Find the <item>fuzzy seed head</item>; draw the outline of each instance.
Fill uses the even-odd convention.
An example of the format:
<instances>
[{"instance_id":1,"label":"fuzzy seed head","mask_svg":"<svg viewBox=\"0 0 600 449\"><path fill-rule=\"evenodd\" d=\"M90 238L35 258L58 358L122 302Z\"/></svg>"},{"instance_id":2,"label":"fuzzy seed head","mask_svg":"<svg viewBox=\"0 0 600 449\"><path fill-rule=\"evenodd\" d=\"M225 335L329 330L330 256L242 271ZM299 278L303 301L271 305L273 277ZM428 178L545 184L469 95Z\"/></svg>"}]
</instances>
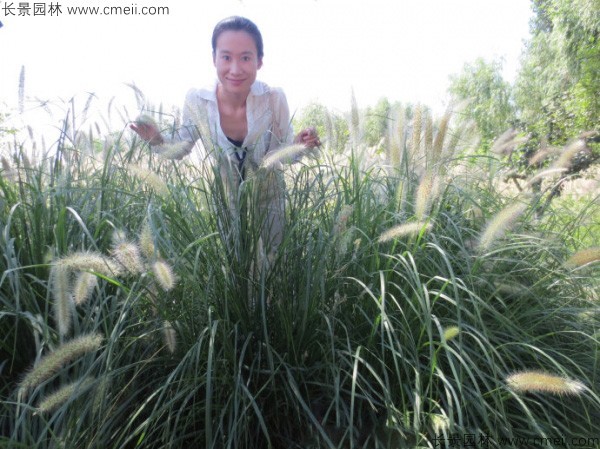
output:
<instances>
[{"instance_id":1,"label":"fuzzy seed head","mask_svg":"<svg viewBox=\"0 0 600 449\"><path fill-rule=\"evenodd\" d=\"M168 196L169 190L167 184L154 172L142 167L132 164L128 165L128 171L133 175L138 178L144 183L158 194L162 196Z\"/></svg>"},{"instance_id":2,"label":"fuzzy seed head","mask_svg":"<svg viewBox=\"0 0 600 449\"><path fill-rule=\"evenodd\" d=\"M557 148L543 148L538 151L534 154L528 159L528 166L532 167L533 166L538 166L542 164L547 158L557 152Z\"/></svg>"},{"instance_id":3,"label":"fuzzy seed head","mask_svg":"<svg viewBox=\"0 0 600 449\"><path fill-rule=\"evenodd\" d=\"M112 234L111 238L113 245L116 245L126 241L127 239L126 231L122 230L115 229Z\"/></svg>"},{"instance_id":4,"label":"fuzzy seed head","mask_svg":"<svg viewBox=\"0 0 600 449\"><path fill-rule=\"evenodd\" d=\"M539 180L548 177L553 176L564 173L567 170L564 168L553 168L545 170L539 172L528 180L527 185L527 186L531 186L532 185Z\"/></svg>"},{"instance_id":5,"label":"fuzzy seed head","mask_svg":"<svg viewBox=\"0 0 600 449\"><path fill-rule=\"evenodd\" d=\"M444 329L444 335L443 333L444 339L445 341L449 341L455 338L460 332L460 330L458 326L451 326Z\"/></svg>"},{"instance_id":6,"label":"fuzzy seed head","mask_svg":"<svg viewBox=\"0 0 600 449\"><path fill-rule=\"evenodd\" d=\"M126 272L133 275L141 273L144 271L144 266L139 248L135 243L127 242L122 242L113 246L111 253L112 257L121 265Z\"/></svg>"},{"instance_id":7,"label":"fuzzy seed head","mask_svg":"<svg viewBox=\"0 0 600 449\"><path fill-rule=\"evenodd\" d=\"M579 267L596 262L600 261L600 247L592 247L578 251L574 254L565 262L565 266L571 268L575 268Z\"/></svg>"},{"instance_id":8,"label":"fuzzy seed head","mask_svg":"<svg viewBox=\"0 0 600 449\"><path fill-rule=\"evenodd\" d=\"M576 154L581 151L585 150L586 146L584 139L578 139L573 142L565 147L563 151L557 160L553 163L551 168L561 168L568 169L571 167L571 163Z\"/></svg>"},{"instance_id":9,"label":"fuzzy seed head","mask_svg":"<svg viewBox=\"0 0 600 449\"><path fill-rule=\"evenodd\" d=\"M73 271L91 271L108 277L111 276L118 276L122 271L119 265L113 260L99 253L87 252L77 252L63 258L59 259L55 262L55 265Z\"/></svg>"},{"instance_id":10,"label":"fuzzy seed head","mask_svg":"<svg viewBox=\"0 0 600 449\"><path fill-rule=\"evenodd\" d=\"M50 277L50 283L54 300L53 304L54 316L58 329L60 335L64 336L68 333L71 327L72 313L72 303L73 301L70 290L70 270L63 266L59 265L55 265L51 268Z\"/></svg>"},{"instance_id":11,"label":"fuzzy seed head","mask_svg":"<svg viewBox=\"0 0 600 449\"><path fill-rule=\"evenodd\" d=\"M517 135L518 131L511 128L506 131L497 138L492 145L490 151L496 154L501 154L505 155L509 154L513 151L514 147L514 143L513 142Z\"/></svg>"},{"instance_id":12,"label":"fuzzy seed head","mask_svg":"<svg viewBox=\"0 0 600 449\"><path fill-rule=\"evenodd\" d=\"M507 385L515 391L524 393L527 392L535 392L548 393L560 395L575 395L580 393L586 388L581 382L563 377L539 371L525 371L511 375L506 378Z\"/></svg>"},{"instance_id":13,"label":"fuzzy seed head","mask_svg":"<svg viewBox=\"0 0 600 449\"><path fill-rule=\"evenodd\" d=\"M416 235L422 232L429 232L432 227L431 223L423 222L415 222L411 223L405 223L394 227L382 233L378 239L378 242L381 243L389 241L398 238L408 236Z\"/></svg>"},{"instance_id":14,"label":"fuzzy seed head","mask_svg":"<svg viewBox=\"0 0 600 449\"><path fill-rule=\"evenodd\" d=\"M440 121L436 135L433 144L433 155L434 161L438 161L442 153L443 148L443 144L447 133L449 123L451 116L450 112L446 112Z\"/></svg>"},{"instance_id":15,"label":"fuzzy seed head","mask_svg":"<svg viewBox=\"0 0 600 449\"><path fill-rule=\"evenodd\" d=\"M21 389L27 390L37 386L57 373L61 368L87 353L98 350L102 343L103 339L102 335L96 333L81 336L71 340L58 347L54 352L50 353L41 359L39 363L26 375L20 384Z\"/></svg>"},{"instance_id":16,"label":"fuzzy seed head","mask_svg":"<svg viewBox=\"0 0 600 449\"><path fill-rule=\"evenodd\" d=\"M143 226L139 238L139 246L142 254L145 258L149 260L153 260L158 254L154 244L154 241L151 228L148 222L146 221Z\"/></svg>"},{"instance_id":17,"label":"fuzzy seed head","mask_svg":"<svg viewBox=\"0 0 600 449\"><path fill-rule=\"evenodd\" d=\"M4 172L11 172L12 170L11 166L8 160L3 156L0 160L1 160L2 168Z\"/></svg>"},{"instance_id":18,"label":"fuzzy seed head","mask_svg":"<svg viewBox=\"0 0 600 449\"><path fill-rule=\"evenodd\" d=\"M92 378L88 378L82 381L75 381L60 388L60 389L49 395L40 402L37 408L38 413L47 413L51 412L59 407L72 397L78 392L85 390L93 383L94 379Z\"/></svg>"},{"instance_id":19,"label":"fuzzy seed head","mask_svg":"<svg viewBox=\"0 0 600 449\"><path fill-rule=\"evenodd\" d=\"M522 203L517 203L507 207L500 212L492 219L488 223L480 238L478 248L483 251L489 248L494 241L506 233L506 232L513 227L519 217L524 213L528 206Z\"/></svg>"},{"instance_id":20,"label":"fuzzy seed head","mask_svg":"<svg viewBox=\"0 0 600 449\"><path fill-rule=\"evenodd\" d=\"M157 153L161 158L168 159L180 159L187 155L190 151L194 144L188 141L179 141L181 142L170 143L166 143L159 145L153 146L153 152Z\"/></svg>"},{"instance_id":21,"label":"fuzzy seed head","mask_svg":"<svg viewBox=\"0 0 600 449\"><path fill-rule=\"evenodd\" d=\"M169 264L162 260L158 260L152 264L152 269L154 274L161 288L165 291L170 291L175 287L176 283L176 279L172 269Z\"/></svg>"},{"instance_id":22,"label":"fuzzy seed head","mask_svg":"<svg viewBox=\"0 0 600 449\"><path fill-rule=\"evenodd\" d=\"M415 200L415 217L419 220L423 220L427 214L430 206L435 196L435 190L437 190L437 184L436 186L437 179L430 173L426 173L423 177L417 189Z\"/></svg>"},{"instance_id":23,"label":"fuzzy seed head","mask_svg":"<svg viewBox=\"0 0 600 449\"><path fill-rule=\"evenodd\" d=\"M73 291L73 300L76 305L80 305L84 303L88 300L95 288L98 284L98 278L94 274L87 272L80 272L76 277L74 286Z\"/></svg>"},{"instance_id":24,"label":"fuzzy seed head","mask_svg":"<svg viewBox=\"0 0 600 449\"><path fill-rule=\"evenodd\" d=\"M279 163L286 163L291 162L297 159L299 155L303 154L307 150L305 146L301 144L293 144L275 152L267 154L263 161L261 165L262 168L271 168L275 166Z\"/></svg>"},{"instance_id":25,"label":"fuzzy seed head","mask_svg":"<svg viewBox=\"0 0 600 449\"><path fill-rule=\"evenodd\" d=\"M353 205L345 204L341 209L337 216L333 231L335 235L339 235L346 230L348 221L351 216L353 212Z\"/></svg>"},{"instance_id":26,"label":"fuzzy seed head","mask_svg":"<svg viewBox=\"0 0 600 449\"><path fill-rule=\"evenodd\" d=\"M428 157L431 155L433 146L433 120L430 114L427 114L425 118L424 144L425 148L425 153Z\"/></svg>"},{"instance_id":27,"label":"fuzzy seed head","mask_svg":"<svg viewBox=\"0 0 600 449\"><path fill-rule=\"evenodd\" d=\"M163 324L163 333L164 337L165 345L171 354L175 353L176 345L176 334L175 330L170 322L166 320Z\"/></svg>"},{"instance_id":28,"label":"fuzzy seed head","mask_svg":"<svg viewBox=\"0 0 600 449\"><path fill-rule=\"evenodd\" d=\"M431 415L430 416L431 425L435 435L440 435L445 431L449 430L450 425L450 421L447 416L440 414L436 413Z\"/></svg>"},{"instance_id":29,"label":"fuzzy seed head","mask_svg":"<svg viewBox=\"0 0 600 449\"><path fill-rule=\"evenodd\" d=\"M415 107L413 122L412 143L411 147L414 155L417 153L420 147L421 136L422 122L422 110L420 106Z\"/></svg>"}]
</instances>

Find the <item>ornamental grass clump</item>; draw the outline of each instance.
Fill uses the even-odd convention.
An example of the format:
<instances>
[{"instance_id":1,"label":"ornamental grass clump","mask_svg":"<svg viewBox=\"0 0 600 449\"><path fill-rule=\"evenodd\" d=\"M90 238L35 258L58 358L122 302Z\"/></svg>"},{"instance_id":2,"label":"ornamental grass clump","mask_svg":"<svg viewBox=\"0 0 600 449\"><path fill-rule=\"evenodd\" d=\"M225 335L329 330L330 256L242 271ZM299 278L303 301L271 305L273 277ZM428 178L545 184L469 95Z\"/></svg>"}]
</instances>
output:
<instances>
[{"instance_id":1,"label":"ornamental grass clump","mask_svg":"<svg viewBox=\"0 0 600 449\"><path fill-rule=\"evenodd\" d=\"M578 216L559 212L535 221L535 233L500 239L517 220L528 228L525 209L507 213L512 225L497 224L486 243L495 250L475 258L469 242L483 234L480 218L468 216L471 209L495 215L511 200L493 188L494 173L462 142L458 145L470 153L451 155L440 135L431 142L432 131L445 127L433 124L424 111L421 118L407 115L405 122L422 122L412 130L396 128L400 165L389 167L382 158L384 151L356 141L340 153L283 167L286 183L284 236L267 264L262 264L260 202L243 187L233 201L218 169L195 161L157 162L176 201L167 201L130 186L132 178L118 168L147 156L147 146L134 138L132 147L106 146L104 167L78 166L72 152L63 148L55 164L46 164L39 182L22 186L36 190L31 198L6 185L1 232L0 333L5 338L0 357L7 353L9 362L0 365L0 438L33 449L61 445L84 449L107 447L156 449L182 447L261 449L434 447L453 435L489 435L490 447L517 449L517 444L500 444L499 437L539 434L590 435L596 428L600 402L598 391L597 277L595 267L573 271L561 267L568 248L596 246L586 228L593 206ZM454 162L477 176L454 176L443 194L430 196L420 221L413 212L420 181L427 173L444 183L443 169L455 174ZM116 244L132 244L133 234L106 242L106 233L119 227L141 230L135 241L146 272L133 277L114 253ZM48 319L47 290L63 300L63 315L76 314L68 331L79 337L61 344ZM70 248L100 248L99 253L71 255L51 263L52 281L47 284L47 253L62 253ZM561 375L521 373L507 377L517 367L543 365ZM80 338L97 339L84 349L65 351ZM58 347L47 354L28 372L38 354L47 347ZM536 393L554 388L556 397ZM411 130L417 149L411 153ZM360 140L358 116L354 134Z\"/></svg>"},{"instance_id":2,"label":"ornamental grass clump","mask_svg":"<svg viewBox=\"0 0 600 449\"><path fill-rule=\"evenodd\" d=\"M585 390L585 386L579 381L556 375L540 371L525 371L509 375L506 379L507 385L514 391L522 393L547 393L559 395L576 395L581 393Z\"/></svg>"},{"instance_id":3,"label":"ornamental grass clump","mask_svg":"<svg viewBox=\"0 0 600 449\"><path fill-rule=\"evenodd\" d=\"M35 388L58 372L61 368L88 353L96 351L99 349L104 339L102 335L98 333L94 333L81 336L68 341L57 348L57 349L43 357L37 365L29 372L28 372L20 383L20 388L24 390L29 390Z\"/></svg>"}]
</instances>

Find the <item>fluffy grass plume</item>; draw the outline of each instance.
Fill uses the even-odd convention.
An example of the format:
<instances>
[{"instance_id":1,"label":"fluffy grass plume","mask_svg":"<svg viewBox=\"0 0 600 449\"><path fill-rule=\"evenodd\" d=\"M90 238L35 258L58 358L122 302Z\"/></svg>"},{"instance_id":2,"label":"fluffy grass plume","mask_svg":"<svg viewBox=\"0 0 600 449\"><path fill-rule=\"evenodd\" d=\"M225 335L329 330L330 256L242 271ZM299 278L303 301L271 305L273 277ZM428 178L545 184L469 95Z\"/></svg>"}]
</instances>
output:
<instances>
[{"instance_id":1,"label":"fluffy grass plume","mask_svg":"<svg viewBox=\"0 0 600 449\"><path fill-rule=\"evenodd\" d=\"M528 160L528 166L531 167L535 166L539 166L549 157L559 152L558 148L551 147L547 147L541 149L531 156Z\"/></svg>"},{"instance_id":2,"label":"fluffy grass plume","mask_svg":"<svg viewBox=\"0 0 600 449\"><path fill-rule=\"evenodd\" d=\"M113 260L99 253L89 252L77 252L62 258L55 261L55 265L67 269L74 271L91 271L108 277L113 276L118 276L122 271L119 265Z\"/></svg>"},{"instance_id":3,"label":"fluffy grass plume","mask_svg":"<svg viewBox=\"0 0 600 449\"><path fill-rule=\"evenodd\" d=\"M432 153L433 143L433 120L432 116L428 113L425 117L424 145L426 157L429 158Z\"/></svg>"},{"instance_id":4,"label":"fluffy grass plume","mask_svg":"<svg viewBox=\"0 0 600 449\"><path fill-rule=\"evenodd\" d=\"M519 132L511 127L498 137L491 146L490 151L496 154L500 154L505 155L511 153L514 148L514 140Z\"/></svg>"},{"instance_id":5,"label":"fluffy grass plume","mask_svg":"<svg viewBox=\"0 0 600 449\"><path fill-rule=\"evenodd\" d=\"M165 345L171 354L175 352L176 346L176 333L170 321L166 320L163 324L163 333Z\"/></svg>"},{"instance_id":6,"label":"fluffy grass plume","mask_svg":"<svg viewBox=\"0 0 600 449\"><path fill-rule=\"evenodd\" d=\"M506 233L510 229L513 227L519 217L524 213L528 206L523 203L517 203L507 207L501 211L493 218L489 221L480 238L478 244L478 248L483 251L489 248L493 242Z\"/></svg>"},{"instance_id":7,"label":"fluffy grass plume","mask_svg":"<svg viewBox=\"0 0 600 449\"><path fill-rule=\"evenodd\" d=\"M445 341L449 341L455 338L460 332L460 330L458 326L451 326L444 329L444 331L443 336Z\"/></svg>"},{"instance_id":8,"label":"fluffy grass plume","mask_svg":"<svg viewBox=\"0 0 600 449\"><path fill-rule=\"evenodd\" d=\"M429 211L430 206L436 194L437 188L437 177L428 171L423 177L417 189L415 197L415 210L414 215L418 220L422 220L425 218Z\"/></svg>"},{"instance_id":9,"label":"fluffy grass plume","mask_svg":"<svg viewBox=\"0 0 600 449\"><path fill-rule=\"evenodd\" d=\"M360 119L359 110L354 90L352 87L351 92L351 100L350 123L350 127L351 137L354 139L355 143L359 143L360 133Z\"/></svg>"},{"instance_id":10,"label":"fluffy grass plume","mask_svg":"<svg viewBox=\"0 0 600 449\"><path fill-rule=\"evenodd\" d=\"M295 160L306 151L306 147L301 144L293 144L279 150L275 152L267 154L263 160L261 166L263 168L269 168L273 167L279 163L287 163L291 162Z\"/></svg>"},{"instance_id":11,"label":"fluffy grass plume","mask_svg":"<svg viewBox=\"0 0 600 449\"><path fill-rule=\"evenodd\" d=\"M12 182L16 182L18 179L18 172L12 168L9 161L4 157L1 158L2 168L2 176L6 179Z\"/></svg>"},{"instance_id":12,"label":"fluffy grass plume","mask_svg":"<svg viewBox=\"0 0 600 449\"><path fill-rule=\"evenodd\" d=\"M140 249L135 243L124 241L114 245L111 251L112 256L128 273L133 275L141 273L144 271L144 264L141 256Z\"/></svg>"},{"instance_id":13,"label":"fluffy grass plume","mask_svg":"<svg viewBox=\"0 0 600 449\"><path fill-rule=\"evenodd\" d=\"M347 224L349 219L353 212L354 206L349 204L345 204L341 209L337 216L334 224L333 231L334 235L339 235L344 232L347 228Z\"/></svg>"},{"instance_id":14,"label":"fluffy grass plume","mask_svg":"<svg viewBox=\"0 0 600 449\"><path fill-rule=\"evenodd\" d=\"M421 222L413 222L411 223L405 223L394 227L389 229L380 235L377 242L381 243L389 241L398 238L406 236L414 235L418 234L424 230L428 232L432 227L431 223Z\"/></svg>"},{"instance_id":15,"label":"fluffy grass plume","mask_svg":"<svg viewBox=\"0 0 600 449\"><path fill-rule=\"evenodd\" d=\"M567 169L571 168L571 163L575 155L586 148L585 141L581 139L577 139L565 147L564 149L556 161L552 164L551 168L556 169L562 168Z\"/></svg>"},{"instance_id":16,"label":"fluffy grass plume","mask_svg":"<svg viewBox=\"0 0 600 449\"><path fill-rule=\"evenodd\" d=\"M79 336L67 342L57 348L54 352L50 353L41 359L39 363L24 377L20 384L21 388L27 390L36 387L59 371L64 366L85 354L99 349L103 340L103 336L97 333Z\"/></svg>"},{"instance_id":17,"label":"fluffy grass plume","mask_svg":"<svg viewBox=\"0 0 600 449\"><path fill-rule=\"evenodd\" d=\"M50 283L54 300L53 305L54 317L60 335L65 335L69 332L71 325L72 304L73 300L70 289L70 268L60 265L55 265L51 267L50 276Z\"/></svg>"},{"instance_id":18,"label":"fluffy grass plume","mask_svg":"<svg viewBox=\"0 0 600 449\"><path fill-rule=\"evenodd\" d=\"M185 156L190 153L191 148L193 147L193 143L189 141L179 141L181 142L167 143L152 146L152 150L162 158L167 159L181 159Z\"/></svg>"},{"instance_id":19,"label":"fluffy grass plume","mask_svg":"<svg viewBox=\"0 0 600 449\"><path fill-rule=\"evenodd\" d=\"M438 130L435 137L433 144L433 158L434 162L439 161L442 153L443 148L443 144L447 133L449 123L451 116L451 112L446 112L441 119L438 126Z\"/></svg>"},{"instance_id":20,"label":"fluffy grass plume","mask_svg":"<svg viewBox=\"0 0 600 449\"><path fill-rule=\"evenodd\" d=\"M450 421L448 417L444 415L435 413L435 414L430 415L430 419L431 425L434 431L435 435L439 435L443 432L449 430L450 426Z\"/></svg>"},{"instance_id":21,"label":"fluffy grass plume","mask_svg":"<svg viewBox=\"0 0 600 449\"><path fill-rule=\"evenodd\" d=\"M152 260L159 255L156 249L154 244L154 240L151 229L149 223L145 221L141 230L139 237L139 246L142 256L149 260Z\"/></svg>"},{"instance_id":22,"label":"fluffy grass plume","mask_svg":"<svg viewBox=\"0 0 600 449\"><path fill-rule=\"evenodd\" d=\"M94 274L87 272L80 272L75 279L75 283L73 289L73 300L76 305L80 305L86 302L95 288L98 284L98 278Z\"/></svg>"},{"instance_id":23,"label":"fluffy grass plume","mask_svg":"<svg viewBox=\"0 0 600 449\"><path fill-rule=\"evenodd\" d=\"M118 244L126 241L127 240L127 236L125 230L115 229L112 234L111 238L113 245L117 245Z\"/></svg>"},{"instance_id":24,"label":"fluffy grass plume","mask_svg":"<svg viewBox=\"0 0 600 449\"><path fill-rule=\"evenodd\" d=\"M573 254L565 263L566 267L573 268L580 267L588 264L600 261L600 247L591 247L579 251Z\"/></svg>"},{"instance_id":25,"label":"fluffy grass plume","mask_svg":"<svg viewBox=\"0 0 600 449\"><path fill-rule=\"evenodd\" d=\"M575 395L581 393L585 388L581 382L563 377L539 371L526 371L513 374L506 378L506 382L511 389L515 391L524 393L529 392L535 392L548 393L560 395L568 394L569 395Z\"/></svg>"},{"instance_id":26,"label":"fluffy grass plume","mask_svg":"<svg viewBox=\"0 0 600 449\"><path fill-rule=\"evenodd\" d=\"M128 171L133 175L141 180L145 184L153 190L158 194L162 196L168 196L169 190L167 184L154 172L146 168L144 168L134 164L130 164L128 167Z\"/></svg>"},{"instance_id":27,"label":"fluffy grass plume","mask_svg":"<svg viewBox=\"0 0 600 449\"><path fill-rule=\"evenodd\" d=\"M175 287L176 283L176 278L171 267L168 263L163 260L158 260L152 264L152 269L157 281L161 288L165 291L170 291Z\"/></svg>"},{"instance_id":28,"label":"fluffy grass plume","mask_svg":"<svg viewBox=\"0 0 600 449\"><path fill-rule=\"evenodd\" d=\"M527 183L527 187L532 185L539 180L548 177L553 176L564 173L567 170L564 168L552 168L550 169L542 170L529 179Z\"/></svg>"},{"instance_id":29,"label":"fluffy grass plume","mask_svg":"<svg viewBox=\"0 0 600 449\"><path fill-rule=\"evenodd\" d=\"M63 404L76 393L87 388L93 383L94 379L92 378L87 378L82 381L76 381L66 385L44 398L39 404L37 408L38 413L47 413L51 412L59 407Z\"/></svg>"},{"instance_id":30,"label":"fluffy grass plume","mask_svg":"<svg viewBox=\"0 0 600 449\"><path fill-rule=\"evenodd\" d=\"M420 106L415 107L413 122L412 139L411 148L414 155L419 151L421 137L422 119L422 110Z\"/></svg>"}]
</instances>

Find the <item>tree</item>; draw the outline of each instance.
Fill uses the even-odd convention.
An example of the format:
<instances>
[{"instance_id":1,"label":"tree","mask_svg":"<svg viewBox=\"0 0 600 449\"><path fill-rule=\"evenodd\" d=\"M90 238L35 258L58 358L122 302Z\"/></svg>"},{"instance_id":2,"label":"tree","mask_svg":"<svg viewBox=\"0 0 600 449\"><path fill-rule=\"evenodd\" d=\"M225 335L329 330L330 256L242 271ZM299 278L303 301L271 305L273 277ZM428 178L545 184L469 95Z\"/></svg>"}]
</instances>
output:
<instances>
[{"instance_id":1,"label":"tree","mask_svg":"<svg viewBox=\"0 0 600 449\"><path fill-rule=\"evenodd\" d=\"M479 57L473 64L468 63L464 65L462 73L451 77L449 91L457 101L465 101L469 103L462 113L463 122L475 121L481 135L483 150L488 149L495 138L508 128L515 119L515 110L511 98L511 87L501 76L502 63L498 61L487 62Z\"/></svg>"},{"instance_id":2,"label":"tree","mask_svg":"<svg viewBox=\"0 0 600 449\"><path fill-rule=\"evenodd\" d=\"M387 98L383 97L377 103L374 107L369 107L365 110L364 129L364 138L367 145L371 147L377 146L380 142L387 134L392 106Z\"/></svg>"},{"instance_id":3,"label":"tree","mask_svg":"<svg viewBox=\"0 0 600 449\"><path fill-rule=\"evenodd\" d=\"M318 103L312 103L303 109L298 117L294 117L294 126L298 129L303 129L307 127L315 127L318 133L330 148L335 151L342 151L349 139L350 132L347 121L340 115L330 111L324 106Z\"/></svg>"},{"instance_id":4,"label":"tree","mask_svg":"<svg viewBox=\"0 0 600 449\"><path fill-rule=\"evenodd\" d=\"M595 128L600 120L600 99L598 95L600 88L600 0L532 0L534 15L530 25L532 37L527 46L515 87L515 101L521 112L521 118L529 131L555 145L561 145L581 133Z\"/></svg>"}]
</instances>

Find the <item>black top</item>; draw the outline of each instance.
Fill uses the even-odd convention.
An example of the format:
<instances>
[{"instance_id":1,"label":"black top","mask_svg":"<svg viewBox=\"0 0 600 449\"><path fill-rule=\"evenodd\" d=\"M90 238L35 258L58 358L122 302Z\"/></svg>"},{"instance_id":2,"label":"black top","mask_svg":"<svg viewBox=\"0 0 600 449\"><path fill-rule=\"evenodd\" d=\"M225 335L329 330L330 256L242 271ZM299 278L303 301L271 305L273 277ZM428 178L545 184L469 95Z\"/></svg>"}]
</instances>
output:
<instances>
[{"instance_id":1,"label":"black top","mask_svg":"<svg viewBox=\"0 0 600 449\"><path fill-rule=\"evenodd\" d=\"M235 140L231 138L226 136L229 141L235 146L239 148L241 148L243 144L243 141Z\"/></svg>"},{"instance_id":2,"label":"black top","mask_svg":"<svg viewBox=\"0 0 600 449\"><path fill-rule=\"evenodd\" d=\"M245 149L242 149L243 141L235 140L230 138L226 136L227 138L234 146L243 151L241 157L237 150L233 153L238 161L238 169L240 177L240 180L244 180L245 176L245 172L243 164L245 159L246 153Z\"/></svg>"}]
</instances>

